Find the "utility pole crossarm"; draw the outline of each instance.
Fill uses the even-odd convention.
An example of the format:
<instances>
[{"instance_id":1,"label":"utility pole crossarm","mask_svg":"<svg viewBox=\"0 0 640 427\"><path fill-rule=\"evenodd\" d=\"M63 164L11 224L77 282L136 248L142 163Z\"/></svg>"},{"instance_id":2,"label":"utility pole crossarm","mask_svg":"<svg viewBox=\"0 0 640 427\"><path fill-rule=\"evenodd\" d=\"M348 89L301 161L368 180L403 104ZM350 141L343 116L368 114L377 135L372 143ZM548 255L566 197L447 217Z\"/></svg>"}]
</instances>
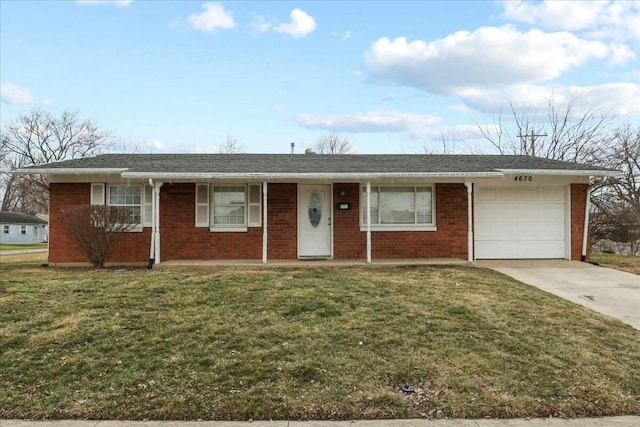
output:
<instances>
[{"instance_id":1,"label":"utility pole crossarm","mask_svg":"<svg viewBox=\"0 0 640 427\"><path fill-rule=\"evenodd\" d=\"M532 129L530 134L520 134L516 135L521 139L521 147L525 147L524 148L525 155L527 151L526 138L530 138L530 155L535 156L535 139L538 137L546 137L547 135L546 133L542 134L536 134L533 129Z\"/></svg>"}]
</instances>

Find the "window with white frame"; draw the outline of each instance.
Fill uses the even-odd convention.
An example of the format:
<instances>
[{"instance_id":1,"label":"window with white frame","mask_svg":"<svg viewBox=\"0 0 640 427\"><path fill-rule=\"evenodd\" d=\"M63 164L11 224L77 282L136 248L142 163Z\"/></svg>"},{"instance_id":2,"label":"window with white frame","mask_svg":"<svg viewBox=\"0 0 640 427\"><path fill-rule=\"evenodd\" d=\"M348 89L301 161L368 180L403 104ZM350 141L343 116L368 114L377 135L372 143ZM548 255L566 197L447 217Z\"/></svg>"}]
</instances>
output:
<instances>
[{"instance_id":1,"label":"window with white frame","mask_svg":"<svg viewBox=\"0 0 640 427\"><path fill-rule=\"evenodd\" d=\"M212 201L211 205L212 213L212 227L228 227L233 228L246 226L246 194L244 186L212 186Z\"/></svg>"},{"instance_id":2,"label":"window with white frame","mask_svg":"<svg viewBox=\"0 0 640 427\"><path fill-rule=\"evenodd\" d=\"M3 228L3 233L5 234L9 234L10 232L10 226L8 225L4 225Z\"/></svg>"},{"instance_id":3,"label":"window with white frame","mask_svg":"<svg viewBox=\"0 0 640 427\"><path fill-rule=\"evenodd\" d=\"M195 223L196 227L209 227L211 231L246 231L247 227L261 227L261 184L235 185L219 185L203 183L196 183L196 214Z\"/></svg>"},{"instance_id":4,"label":"window with white frame","mask_svg":"<svg viewBox=\"0 0 640 427\"><path fill-rule=\"evenodd\" d=\"M391 228L398 227L435 227L433 186L409 186L397 187L371 186L371 225L377 227L387 227ZM361 205L361 213L362 225L367 225L367 197L366 186L363 186Z\"/></svg>"},{"instance_id":5,"label":"window with white frame","mask_svg":"<svg viewBox=\"0 0 640 427\"><path fill-rule=\"evenodd\" d=\"M141 224L141 209L142 203L141 190L141 186L137 185L130 186L122 185L109 185L107 195L107 204L111 206L126 208L130 213L130 223L135 224Z\"/></svg>"},{"instance_id":6,"label":"window with white frame","mask_svg":"<svg viewBox=\"0 0 640 427\"><path fill-rule=\"evenodd\" d=\"M21 228L21 233L22 235L26 235L27 233L27 227L26 225L22 225Z\"/></svg>"}]
</instances>

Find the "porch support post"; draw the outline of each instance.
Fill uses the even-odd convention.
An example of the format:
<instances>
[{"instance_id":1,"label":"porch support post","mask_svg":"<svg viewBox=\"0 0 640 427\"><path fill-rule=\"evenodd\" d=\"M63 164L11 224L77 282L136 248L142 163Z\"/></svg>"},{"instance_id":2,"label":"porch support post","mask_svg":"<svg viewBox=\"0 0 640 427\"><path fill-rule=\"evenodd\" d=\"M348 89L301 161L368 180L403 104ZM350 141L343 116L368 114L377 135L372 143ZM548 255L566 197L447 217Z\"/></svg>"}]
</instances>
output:
<instances>
[{"instance_id":1,"label":"porch support post","mask_svg":"<svg viewBox=\"0 0 640 427\"><path fill-rule=\"evenodd\" d=\"M263 237L262 256L262 260L263 264L267 264L268 235L267 228L267 182L265 181L262 186L263 208Z\"/></svg>"},{"instance_id":2,"label":"porch support post","mask_svg":"<svg viewBox=\"0 0 640 427\"><path fill-rule=\"evenodd\" d=\"M367 263L370 264L372 260L371 257L371 184L369 180L366 184L366 192L367 198L366 196L367 203L366 207L367 213L367 237L366 235L367 246L366 250L367 254Z\"/></svg>"},{"instance_id":3,"label":"porch support post","mask_svg":"<svg viewBox=\"0 0 640 427\"><path fill-rule=\"evenodd\" d=\"M155 211L154 213L155 225L154 247L155 253L154 259L156 264L161 262L160 255L160 197L160 189L164 182L156 182L154 186L153 197L154 202L153 207Z\"/></svg>"},{"instance_id":4,"label":"porch support post","mask_svg":"<svg viewBox=\"0 0 640 427\"><path fill-rule=\"evenodd\" d=\"M473 183L471 182L465 181L465 186L467 187L468 203L468 262L473 262L474 260L473 245L474 241L473 228Z\"/></svg>"},{"instance_id":5,"label":"porch support post","mask_svg":"<svg viewBox=\"0 0 640 427\"><path fill-rule=\"evenodd\" d=\"M587 260L587 243L589 227L590 203L590 199L592 190L591 186L587 188L585 204L584 220L583 237L582 244L581 261L586 262Z\"/></svg>"},{"instance_id":6,"label":"porch support post","mask_svg":"<svg viewBox=\"0 0 640 427\"><path fill-rule=\"evenodd\" d=\"M152 179L149 179L149 185L151 188L151 207L152 205L151 214L151 221L152 225L151 229L150 250L149 257L148 270L152 268L155 261L155 240L156 220L155 211L156 197L154 185Z\"/></svg>"}]
</instances>

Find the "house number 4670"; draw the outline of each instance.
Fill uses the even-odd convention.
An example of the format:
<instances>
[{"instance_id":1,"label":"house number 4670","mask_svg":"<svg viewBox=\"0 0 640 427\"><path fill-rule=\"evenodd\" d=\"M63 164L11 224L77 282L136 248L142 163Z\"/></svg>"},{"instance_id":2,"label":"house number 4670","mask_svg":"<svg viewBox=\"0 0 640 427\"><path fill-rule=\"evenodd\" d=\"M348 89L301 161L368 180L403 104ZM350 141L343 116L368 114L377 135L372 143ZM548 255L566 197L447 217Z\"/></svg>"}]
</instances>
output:
<instances>
[{"instance_id":1,"label":"house number 4670","mask_svg":"<svg viewBox=\"0 0 640 427\"><path fill-rule=\"evenodd\" d=\"M533 179L533 177L529 175L520 175L514 177L514 181L525 182L531 182Z\"/></svg>"}]
</instances>

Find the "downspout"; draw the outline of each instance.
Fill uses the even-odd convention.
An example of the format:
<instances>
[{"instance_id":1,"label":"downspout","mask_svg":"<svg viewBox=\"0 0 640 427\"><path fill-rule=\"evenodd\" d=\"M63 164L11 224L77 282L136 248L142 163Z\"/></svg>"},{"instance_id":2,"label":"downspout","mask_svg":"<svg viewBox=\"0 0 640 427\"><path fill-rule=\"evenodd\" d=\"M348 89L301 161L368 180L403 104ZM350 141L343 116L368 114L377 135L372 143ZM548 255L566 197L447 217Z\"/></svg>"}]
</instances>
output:
<instances>
[{"instance_id":1,"label":"downspout","mask_svg":"<svg viewBox=\"0 0 640 427\"><path fill-rule=\"evenodd\" d=\"M155 259L155 264L160 263L160 200L160 189L164 182L156 182L154 188L154 194L155 206L154 204L155 212L154 216L155 222L154 239Z\"/></svg>"},{"instance_id":2,"label":"downspout","mask_svg":"<svg viewBox=\"0 0 640 427\"><path fill-rule=\"evenodd\" d=\"M474 262L474 250L473 242L474 244L473 221L473 184L474 183L465 181L465 186L467 187L468 199L468 262Z\"/></svg>"},{"instance_id":3,"label":"downspout","mask_svg":"<svg viewBox=\"0 0 640 427\"><path fill-rule=\"evenodd\" d=\"M263 190L263 237L262 260L263 264L267 264L268 237L267 226L267 182L265 181L262 186ZM292 151L293 149L293 142L292 144Z\"/></svg>"},{"instance_id":4,"label":"downspout","mask_svg":"<svg viewBox=\"0 0 640 427\"><path fill-rule=\"evenodd\" d=\"M151 236L150 249L149 260L147 268L151 270L155 262L155 240L156 218L155 213L156 197L153 180L150 177L149 181L152 191L151 190L152 198L152 213L151 211L152 221Z\"/></svg>"},{"instance_id":5,"label":"downspout","mask_svg":"<svg viewBox=\"0 0 640 427\"><path fill-rule=\"evenodd\" d=\"M367 234L366 238L367 246L366 250L367 254L367 264L371 264L371 185L369 180L366 185L367 203L366 210L367 208Z\"/></svg>"},{"instance_id":6,"label":"downspout","mask_svg":"<svg viewBox=\"0 0 640 427\"><path fill-rule=\"evenodd\" d=\"M592 190L593 189L589 187L587 190L586 195L584 221L583 233L581 261L586 263L587 259L587 246L589 226L590 203L590 199Z\"/></svg>"}]
</instances>

